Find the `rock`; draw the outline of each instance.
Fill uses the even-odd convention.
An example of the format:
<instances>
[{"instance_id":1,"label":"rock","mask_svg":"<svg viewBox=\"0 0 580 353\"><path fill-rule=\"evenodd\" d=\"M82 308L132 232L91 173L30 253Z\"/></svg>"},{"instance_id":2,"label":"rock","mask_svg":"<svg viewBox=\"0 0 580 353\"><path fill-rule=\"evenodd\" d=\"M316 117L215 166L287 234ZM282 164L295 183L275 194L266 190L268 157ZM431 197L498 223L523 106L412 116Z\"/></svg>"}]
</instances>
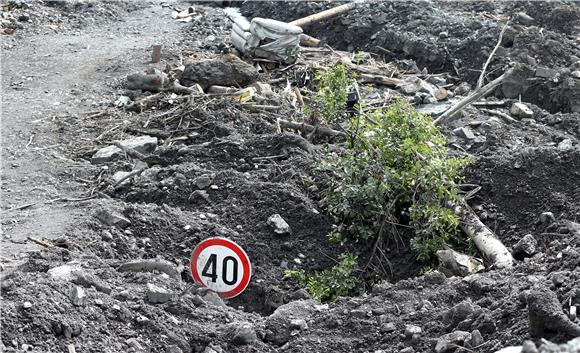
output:
<instances>
[{"instance_id":1,"label":"rock","mask_svg":"<svg viewBox=\"0 0 580 353\"><path fill-rule=\"evenodd\" d=\"M257 341L257 335L254 328L252 324L248 322L244 322L240 323L235 323L231 325L235 325L231 334L231 343L238 345L247 345L252 344Z\"/></svg>"},{"instance_id":2,"label":"rock","mask_svg":"<svg viewBox=\"0 0 580 353\"><path fill-rule=\"evenodd\" d=\"M290 227L286 221L278 214L274 214L268 218L268 223L273 229L276 234L282 235L291 234L292 232Z\"/></svg>"},{"instance_id":3,"label":"rock","mask_svg":"<svg viewBox=\"0 0 580 353\"><path fill-rule=\"evenodd\" d=\"M114 173L112 177L113 180L116 184L120 181L127 176L133 172L122 171L118 171ZM128 183L130 178L129 179L125 179L121 184L118 185L123 185Z\"/></svg>"},{"instance_id":4,"label":"rock","mask_svg":"<svg viewBox=\"0 0 580 353\"><path fill-rule=\"evenodd\" d=\"M580 223L578 223L571 221L566 221L566 227L569 233L573 235L580 235Z\"/></svg>"},{"instance_id":5,"label":"rock","mask_svg":"<svg viewBox=\"0 0 580 353\"><path fill-rule=\"evenodd\" d=\"M571 139L564 139L558 144L557 148L561 151L567 151L572 149L573 147L573 143Z\"/></svg>"},{"instance_id":6,"label":"rock","mask_svg":"<svg viewBox=\"0 0 580 353\"><path fill-rule=\"evenodd\" d=\"M193 182L198 189L205 189L210 186L212 182L212 178L210 176L206 175L201 175L203 176L198 177L193 180Z\"/></svg>"},{"instance_id":7,"label":"rock","mask_svg":"<svg viewBox=\"0 0 580 353\"><path fill-rule=\"evenodd\" d=\"M538 350L534 342L529 340L525 340L523 344L521 353L538 353Z\"/></svg>"},{"instance_id":8,"label":"rock","mask_svg":"<svg viewBox=\"0 0 580 353\"><path fill-rule=\"evenodd\" d=\"M77 306L81 306L85 305L87 296L85 291L82 287L78 286L74 286L70 294L70 299L73 305Z\"/></svg>"},{"instance_id":9,"label":"rock","mask_svg":"<svg viewBox=\"0 0 580 353\"><path fill-rule=\"evenodd\" d=\"M27 301L25 301L22 305L22 306L24 309L28 309L32 307L34 305L31 302Z\"/></svg>"},{"instance_id":10,"label":"rock","mask_svg":"<svg viewBox=\"0 0 580 353\"><path fill-rule=\"evenodd\" d=\"M555 221L555 217L553 213L551 212L544 212L540 214L539 218L540 222L545 224L554 222Z\"/></svg>"},{"instance_id":11,"label":"rock","mask_svg":"<svg viewBox=\"0 0 580 353\"><path fill-rule=\"evenodd\" d=\"M466 82L462 82L456 89L455 87L454 93L457 97L457 95L462 96L467 95L471 90L471 86Z\"/></svg>"},{"instance_id":12,"label":"rock","mask_svg":"<svg viewBox=\"0 0 580 353\"><path fill-rule=\"evenodd\" d=\"M290 322L290 326L293 330L294 329L302 331L308 329L308 326L305 320L303 319L292 319Z\"/></svg>"},{"instance_id":13,"label":"rock","mask_svg":"<svg viewBox=\"0 0 580 353\"><path fill-rule=\"evenodd\" d=\"M482 260L451 250L440 250L435 253L440 262L440 271L449 277L454 276L465 276L476 273L485 269Z\"/></svg>"},{"instance_id":14,"label":"rock","mask_svg":"<svg viewBox=\"0 0 580 353\"><path fill-rule=\"evenodd\" d=\"M410 339L418 337L421 335L422 331L421 327L413 325L406 325L405 328L404 334L407 339Z\"/></svg>"},{"instance_id":15,"label":"rock","mask_svg":"<svg viewBox=\"0 0 580 353\"><path fill-rule=\"evenodd\" d=\"M251 85L252 88L253 86L256 90L256 93L263 96L269 96L273 95L273 92L271 86L267 83L257 82Z\"/></svg>"},{"instance_id":16,"label":"rock","mask_svg":"<svg viewBox=\"0 0 580 353\"><path fill-rule=\"evenodd\" d=\"M144 348L139 342L136 338L130 338L126 340L126 342L129 346L133 348L137 351L140 352L144 350Z\"/></svg>"},{"instance_id":17,"label":"rock","mask_svg":"<svg viewBox=\"0 0 580 353\"><path fill-rule=\"evenodd\" d=\"M418 111L423 114L430 114L435 116L441 114L450 108L455 102L456 101L452 101L448 100L449 101L440 102L432 104L427 104L421 105L417 107L417 111Z\"/></svg>"},{"instance_id":18,"label":"rock","mask_svg":"<svg viewBox=\"0 0 580 353\"><path fill-rule=\"evenodd\" d=\"M575 78L580 79L580 70L574 70L576 71L572 71L570 75Z\"/></svg>"},{"instance_id":19,"label":"rock","mask_svg":"<svg viewBox=\"0 0 580 353\"><path fill-rule=\"evenodd\" d=\"M76 264L66 264L60 266L54 267L48 270L47 272L50 278L54 280L68 281L72 281L75 277L75 271L81 271L81 267Z\"/></svg>"},{"instance_id":20,"label":"rock","mask_svg":"<svg viewBox=\"0 0 580 353\"><path fill-rule=\"evenodd\" d=\"M215 85L241 87L245 87L257 81L260 77L257 71L253 66L246 63L239 58L233 55L225 55L221 58L217 59L186 63L184 71L180 78L181 84L188 86L197 83L205 90L210 86Z\"/></svg>"},{"instance_id":21,"label":"rock","mask_svg":"<svg viewBox=\"0 0 580 353\"><path fill-rule=\"evenodd\" d=\"M466 300L457 304L448 310L443 313L443 320L448 324L450 328L456 328L457 324L466 319L475 312L476 307L470 300Z\"/></svg>"},{"instance_id":22,"label":"rock","mask_svg":"<svg viewBox=\"0 0 580 353\"><path fill-rule=\"evenodd\" d=\"M484 340L482 335L479 330L475 329L477 330L473 330L471 334L472 336L471 341L470 343L472 347L477 347L484 343Z\"/></svg>"},{"instance_id":23,"label":"rock","mask_svg":"<svg viewBox=\"0 0 580 353\"><path fill-rule=\"evenodd\" d=\"M467 140L474 140L475 138L476 137L470 127L461 127L453 130L454 134L463 138Z\"/></svg>"},{"instance_id":24,"label":"rock","mask_svg":"<svg viewBox=\"0 0 580 353\"><path fill-rule=\"evenodd\" d=\"M108 242L113 240L114 239L113 236L110 231L106 230L103 230L101 233L101 239L104 241Z\"/></svg>"},{"instance_id":25,"label":"rock","mask_svg":"<svg viewBox=\"0 0 580 353\"><path fill-rule=\"evenodd\" d=\"M557 296L554 292L546 288L541 287L530 291L526 298L528 306L529 330L531 337L543 337L545 330L550 330L574 337L580 336L580 326L571 321L567 315L563 311Z\"/></svg>"},{"instance_id":26,"label":"rock","mask_svg":"<svg viewBox=\"0 0 580 353\"><path fill-rule=\"evenodd\" d=\"M226 305L222 298L216 293L208 290L205 294L201 296L202 300L206 303L211 305L225 307Z\"/></svg>"},{"instance_id":27,"label":"rock","mask_svg":"<svg viewBox=\"0 0 580 353\"><path fill-rule=\"evenodd\" d=\"M173 298L174 294L171 292L165 289L150 283L147 283L147 301L152 304L161 304L165 303L169 301Z\"/></svg>"},{"instance_id":28,"label":"rock","mask_svg":"<svg viewBox=\"0 0 580 353\"><path fill-rule=\"evenodd\" d=\"M180 280L181 278L181 271L172 263L168 261L160 259L143 259L139 260L136 260L125 263L118 267L116 271L123 272L150 272L157 271L165 273L172 278Z\"/></svg>"},{"instance_id":29,"label":"rock","mask_svg":"<svg viewBox=\"0 0 580 353\"><path fill-rule=\"evenodd\" d=\"M387 322L382 324L381 325L380 330L387 333L396 331L396 325L392 322Z\"/></svg>"},{"instance_id":30,"label":"rock","mask_svg":"<svg viewBox=\"0 0 580 353\"><path fill-rule=\"evenodd\" d=\"M170 345L165 348L165 353L183 353L183 350L176 345Z\"/></svg>"},{"instance_id":31,"label":"rock","mask_svg":"<svg viewBox=\"0 0 580 353\"><path fill-rule=\"evenodd\" d=\"M513 254L515 258L521 259L532 256L536 253L537 249L537 242L535 238L531 234L527 234L515 244L513 250Z\"/></svg>"},{"instance_id":32,"label":"rock","mask_svg":"<svg viewBox=\"0 0 580 353\"><path fill-rule=\"evenodd\" d=\"M521 119L526 118L533 118L534 114L532 110L526 105L522 103L518 102L516 102L511 106L510 110L510 114L513 116Z\"/></svg>"},{"instance_id":33,"label":"rock","mask_svg":"<svg viewBox=\"0 0 580 353\"><path fill-rule=\"evenodd\" d=\"M519 12L516 14L516 18L517 20L520 24L528 26L533 24L535 20L534 19L534 18L528 15L524 12Z\"/></svg>"},{"instance_id":34,"label":"rock","mask_svg":"<svg viewBox=\"0 0 580 353\"><path fill-rule=\"evenodd\" d=\"M455 331L450 333L449 333L442 336L438 339L435 348L435 353L441 353L453 351L458 345L463 346L465 342L469 342L471 339L471 333L464 331Z\"/></svg>"},{"instance_id":35,"label":"rock","mask_svg":"<svg viewBox=\"0 0 580 353\"><path fill-rule=\"evenodd\" d=\"M137 137L120 141L120 144L125 147L132 149L143 154L147 154L153 152L157 146L158 141L157 137L144 136ZM111 162L117 158L122 154L122 150L116 146L112 145L103 148L99 150L95 153L91 159L91 163L96 164Z\"/></svg>"},{"instance_id":36,"label":"rock","mask_svg":"<svg viewBox=\"0 0 580 353\"><path fill-rule=\"evenodd\" d=\"M102 281L96 276L91 274L84 271L74 271L74 277L71 281L75 284L88 288L94 287L98 291L110 295L112 291L112 288Z\"/></svg>"},{"instance_id":37,"label":"rock","mask_svg":"<svg viewBox=\"0 0 580 353\"><path fill-rule=\"evenodd\" d=\"M313 300L298 300L279 306L266 320L266 341L267 341L280 346L284 344L289 340L296 328L292 324L292 322L297 323L299 322L293 320L302 320L305 322L319 310L317 301Z\"/></svg>"},{"instance_id":38,"label":"rock","mask_svg":"<svg viewBox=\"0 0 580 353\"><path fill-rule=\"evenodd\" d=\"M551 79L558 75L558 71L556 70L544 67L537 67L536 71L535 72L535 76L538 77L549 79Z\"/></svg>"},{"instance_id":39,"label":"rock","mask_svg":"<svg viewBox=\"0 0 580 353\"><path fill-rule=\"evenodd\" d=\"M108 210L102 209L96 212L96 218L100 220L103 223L109 226L117 226L121 228L125 228L131 224L130 220L129 220L120 214Z\"/></svg>"}]
</instances>

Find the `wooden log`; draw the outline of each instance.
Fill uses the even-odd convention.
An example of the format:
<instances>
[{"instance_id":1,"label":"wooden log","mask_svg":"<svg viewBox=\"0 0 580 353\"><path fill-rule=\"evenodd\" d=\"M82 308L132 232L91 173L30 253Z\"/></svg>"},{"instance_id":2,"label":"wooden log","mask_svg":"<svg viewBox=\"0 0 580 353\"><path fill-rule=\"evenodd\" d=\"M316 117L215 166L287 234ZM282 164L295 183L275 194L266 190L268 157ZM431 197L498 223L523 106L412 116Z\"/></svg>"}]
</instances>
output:
<instances>
[{"instance_id":1,"label":"wooden log","mask_svg":"<svg viewBox=\"0 0 580 353\"><path fill-rule=\"evenodd\" d=\"M495 235L477 216L467 205L464 205L456 207L455 212L461 217L461 227L466 234L473 240L475 245L492 265L494 268L509 268L513 266L514 259L509 251L505 246Z\"/></svg>"},{"instance_id":2,"label":"wooden log","mask_svg":"<svg viewBox=\"0 0 580 353\"><path fill-rule=\"evenodd\" d=\"M278 119L277 121L280 127L284 128L288 128L304 132L305 133L309 133L316 132L316 134L332 137L338 137L336 136L346 137L346 134L343 132L334 130L327 127L310 125L308 124L295 122L282 119Z\"/></svg>"},{"instance_id":3,"label":"wooden log","mask_svg":"<svg viewBox=\"0 0 580 353\"><path fill-rule=\"evenodd\" d=\"M432 122L436 125L440 123L444 120L452 116L460 111L466 106L471 103L491 93L509 77L513 74L513 69L510 69L502 75L494 80L490 82L486 85L476 90L450 108L440 116Z\"/></svg>"},{"instance_id":4,"label":"wooden log","mask_svg":"<svg viewBox=\"0 0 580 353\"><path fill-rule=\"evenodd\" d=\"M295 20L289 23L303 28L308 26L314 23L337 16L350 11L364 1L359 0L353 2L338 6L300 19Z\"/></svg>"},{"instance_id":5,"label":"wooden log","mask_svg":"<svg viewBox=\"0 0 580 353\"><path fill-rule=\"evenodd\" d=\"M300 37L300 44L305 46L312 47L317 47L320 43L321 41L318 39L313 37L306 34L301 34Z\"/></svg>"},{"instance_id":6,"label":"wooden log","mask_svg":"<svg viewBox=\"0 0 580 353\"><path fill-rule=\"evenodd\" d=\"M152 61L153 63L157 63L160 62L161 56L161 45L159 44L155 44L153 45L152 46Z\"/></svg>"},{"instance_id":7,"label":"wooden log","mask_svg":"<svg viewBox=\"0 0 580 353\"><path fill-rule=\"evenodd\" d=\"M378 75L364 74L364 73L359 76L362 82L368 82L391 87L396 87L400 85L400 84L404 82L405 81L400 79L379 75Z\"/></svg>"}]
</instances>

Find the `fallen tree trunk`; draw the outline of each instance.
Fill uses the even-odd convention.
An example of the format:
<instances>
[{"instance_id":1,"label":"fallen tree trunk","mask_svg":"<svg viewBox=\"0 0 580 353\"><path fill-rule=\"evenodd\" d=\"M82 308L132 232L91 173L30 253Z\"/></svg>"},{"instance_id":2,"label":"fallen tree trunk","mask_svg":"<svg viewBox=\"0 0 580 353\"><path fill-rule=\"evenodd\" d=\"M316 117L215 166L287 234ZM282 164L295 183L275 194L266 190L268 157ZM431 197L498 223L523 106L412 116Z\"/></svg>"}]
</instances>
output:
<instances>
[{"instance_id":1,"label":"fallen tree trunk","mask_svg":"<svg viewBox=\"0 0 580 353\"><path fill-rule=\"evenodd\" d=\"M514 260L510 252L505 246L495 235L477 216L470 207L465 204L460 206L456 207L455 212L461 217L461 227L466 234L473 240L476 246L486 258L495 268L512 268Z\"/></svg>"},{"instance_id":2,"label":"fallen tree trunk","mask_svg":"<svg viewBox=\"0 0 580 353\"><path fill-rule=\"evenodd\" d=\"M449 109L436 119L432 123L436 125L440 123L445 119L450 117L462 110L466 106L471 103L491 93L492 92L509 77L513 74L513 69L510 69L502 75L494 80L490 82L486 85L474 91L473 93L457 103Z\"/></svg>"}]
</instances>

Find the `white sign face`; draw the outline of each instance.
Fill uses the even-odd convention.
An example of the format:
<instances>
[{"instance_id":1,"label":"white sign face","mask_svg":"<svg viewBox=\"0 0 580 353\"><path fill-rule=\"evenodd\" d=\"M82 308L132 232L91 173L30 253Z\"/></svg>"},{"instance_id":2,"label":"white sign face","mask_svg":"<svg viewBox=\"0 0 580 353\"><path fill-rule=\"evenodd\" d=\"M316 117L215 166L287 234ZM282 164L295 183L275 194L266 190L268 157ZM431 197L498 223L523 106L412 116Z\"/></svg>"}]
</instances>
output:
<instances>
[{"instance_id":1,"label":"white sign face","mask_svg":"<svg viewBox=\"0 0 580 353\"><path fill-rule=\"evenodd\" d=\"M224 238L211 238L204 241L197 246L192 255L191 264L191 270L193 278L198 284L207 288L219 294L225 298L230 298L240 294L247 286L250 280L251 270L249 259L243 249L233 242Z\"/></svg>"}]
</instances>

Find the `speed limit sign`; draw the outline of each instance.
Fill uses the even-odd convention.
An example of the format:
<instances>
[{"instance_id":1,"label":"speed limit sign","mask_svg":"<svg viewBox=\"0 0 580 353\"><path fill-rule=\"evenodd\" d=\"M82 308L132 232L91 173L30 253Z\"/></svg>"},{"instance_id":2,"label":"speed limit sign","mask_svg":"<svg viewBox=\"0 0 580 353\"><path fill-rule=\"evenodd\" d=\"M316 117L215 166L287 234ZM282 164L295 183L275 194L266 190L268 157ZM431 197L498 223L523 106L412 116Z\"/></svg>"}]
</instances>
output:
<instances>
[{"instance_id":1,"label":"speed limit sign","mask_svg":"<svg viewBox=\"0 0 580 353\"><path fill-rule=\"evenodd\" d=\"M251 267L249 259L244 250L238 245L232 241L224 238L217 237L207 239L198 244L192 254L190 266L193 279L200 285L208 288L226 299L235 297L244 291L249 283L251 275Z\"/></svg>"}]
</instances>

